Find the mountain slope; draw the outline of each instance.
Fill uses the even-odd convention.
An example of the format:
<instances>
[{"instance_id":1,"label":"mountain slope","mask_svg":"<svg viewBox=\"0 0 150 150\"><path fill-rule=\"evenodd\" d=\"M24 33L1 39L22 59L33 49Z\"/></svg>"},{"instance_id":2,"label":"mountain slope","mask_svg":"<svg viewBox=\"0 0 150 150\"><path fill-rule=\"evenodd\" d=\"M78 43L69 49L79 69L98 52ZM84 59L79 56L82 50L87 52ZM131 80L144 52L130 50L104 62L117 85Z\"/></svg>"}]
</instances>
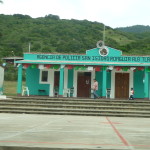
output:
<instances>
[{"instance_id":1,"label":"mountain slope","mask_svg":"<svg viewBox=\"0 0 150 150\"><path fill-rule=\"evenodd\" d=\"M135 33L139 33L150 32L150 26L138 25L134 25L136 26L124 27L117 28L115 29L121 31L126 32Z\"/></svg>"},{"instance_id":2,"label":"mountain slope","mask_svg":"<svg viewBox=\"0 0 150 150\"><path fill-rule=\"evenodd\" d=\"M31 52L48 52L71 53L85 53L85 50L90 49L96 47L96 42L103 39L103 34L104 24L96 22L91 22L87 20L76 20L74 19L70 20L60 19L59 16L53 15L48 15L44 17L38 18L31 18L30 16L18 14L12 15L5 15L1 14L0 17L0 57L12 56L12 50L15 55L22 56L24 52L27 52L29 48L29 42L31 45ZM124 53L130 54L141 54L141 47L135 45L139 43L140 39L144 45L142 53L149 53L150 45L149 47L149 35L143 38L140 34L140 38L133 34L120 31L111 28L106 25L105 38L105 44L108 46L123 50ZM147 39L144 38L148 37Z\"/></svg>"}]
</instances>

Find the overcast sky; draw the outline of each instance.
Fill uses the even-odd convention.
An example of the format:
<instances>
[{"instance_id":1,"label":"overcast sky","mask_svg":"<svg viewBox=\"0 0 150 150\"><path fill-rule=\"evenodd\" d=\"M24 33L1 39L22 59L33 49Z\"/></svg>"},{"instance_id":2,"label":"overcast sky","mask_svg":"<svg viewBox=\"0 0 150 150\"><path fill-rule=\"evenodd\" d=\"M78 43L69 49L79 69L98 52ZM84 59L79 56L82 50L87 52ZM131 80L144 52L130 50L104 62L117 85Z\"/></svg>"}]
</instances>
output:
<instances>
[{"instance_id":1,"label":"overcast sky","mask_svg":"<svg viewBox=\"0 0 150 150\"><path fill-rule=\"evenodd\" d=\"M150 0L2 0L4 4L0 4L0 14L18 14L29 15L34 18L40 17L44 17L46 15L50 14L57 15L62 19L73 19L82 20L86 19L90 21L96 21L104 24L113 28L118 27L123 27L135 25L150 25Z\"/></svg>"}]
</instances>

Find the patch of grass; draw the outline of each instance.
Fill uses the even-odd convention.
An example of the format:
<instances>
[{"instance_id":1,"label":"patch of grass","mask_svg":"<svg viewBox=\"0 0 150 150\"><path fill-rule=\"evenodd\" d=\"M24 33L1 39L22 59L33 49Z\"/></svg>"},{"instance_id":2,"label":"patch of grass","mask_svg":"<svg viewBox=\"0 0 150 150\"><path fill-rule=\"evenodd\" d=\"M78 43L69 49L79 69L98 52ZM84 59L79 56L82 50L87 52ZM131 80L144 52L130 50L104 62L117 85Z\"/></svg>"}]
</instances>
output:
<instances>
[{"instance_id":1,"label":"patch of grass","mask_svg":"<svg viewBox=\"0 0 150 150\"><path fill-rule=\"evenodd\" d=\"M3 87L3 91L4 95L17 95L17 81L4 81Z\"/></svg>"},{"instance_id":2,"label":"patch of grass","mask_svg":"<svg viewBox=\"0 0 150 150\"><path fill-rule=\"evenodd\" d=\"M5 96L10 95L17 95L17 81L4 81L3 87L3 91L4 95L7 95ZM22 84L24 85L24 81Z\"/></svg>"}]
</instances>

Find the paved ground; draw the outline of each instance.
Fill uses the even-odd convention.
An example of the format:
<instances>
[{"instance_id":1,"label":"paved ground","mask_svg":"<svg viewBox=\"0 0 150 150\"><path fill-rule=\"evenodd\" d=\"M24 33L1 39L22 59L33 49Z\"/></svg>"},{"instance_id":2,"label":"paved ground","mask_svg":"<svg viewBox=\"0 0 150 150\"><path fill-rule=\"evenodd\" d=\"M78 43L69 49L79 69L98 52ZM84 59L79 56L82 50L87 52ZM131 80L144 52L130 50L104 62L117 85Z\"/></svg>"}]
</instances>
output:
<instances>
[{"instance_id":1,"label":"paved ground","mask_svg":"<svg viewBox=\"0 0 150 150\"><path fill-rule=\"evenodd\" d=\"M10 146L14 147L14 150L21 150L21 147L37 147L34 149L42 148L42 150L46 148L50 150L50 148L55 149L61 148L68 149L82 149L119 150L150 150L150 119L146 118L135 118L113 117L98 117L80 116L46 115L41 115L19 114L0 114L0 150L4 150L5 146Z\"/></svg>"}]
</instances>

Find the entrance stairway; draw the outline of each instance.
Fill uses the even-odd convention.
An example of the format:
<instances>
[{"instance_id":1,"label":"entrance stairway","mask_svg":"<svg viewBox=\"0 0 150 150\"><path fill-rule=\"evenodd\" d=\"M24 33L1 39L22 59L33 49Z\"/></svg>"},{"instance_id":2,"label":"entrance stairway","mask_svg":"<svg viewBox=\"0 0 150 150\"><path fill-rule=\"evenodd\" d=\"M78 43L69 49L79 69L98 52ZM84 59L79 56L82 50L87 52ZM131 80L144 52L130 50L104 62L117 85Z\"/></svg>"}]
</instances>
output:
<instances>
[{"instance_id":1,"label":"entrance stairway","mask_svg":"<svg viewBox=\"0 0 150 150\"><path fill-rule=\"evenodd\" d=\"M64 115L76 115L97 116L108 116L129 117L145 117L150 118L150 101L148 100L121 100L101 99L95 99L97 100L91 99L86 99L66 98L58 98L38 97L8 97L8 99L4 99L0 100L0 113L15 113L36 114L43 114Z\"/></svg>"}]
</instances>

